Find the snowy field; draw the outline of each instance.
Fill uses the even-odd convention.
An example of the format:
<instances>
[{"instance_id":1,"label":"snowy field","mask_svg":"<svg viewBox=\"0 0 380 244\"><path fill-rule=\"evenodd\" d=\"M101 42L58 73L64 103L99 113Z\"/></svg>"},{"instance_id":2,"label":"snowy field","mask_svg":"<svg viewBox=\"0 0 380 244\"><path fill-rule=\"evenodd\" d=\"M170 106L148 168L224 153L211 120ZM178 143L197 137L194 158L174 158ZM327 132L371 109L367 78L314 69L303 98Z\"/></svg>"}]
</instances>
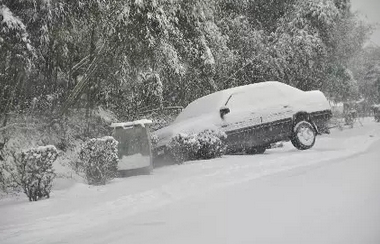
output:
<instances>
[{"instance_id":1,"label":"snowy field","mask_svg":"<svg viewBox=\"0 0 380 244\"><path fill-rule=\"evenodd\" d=\"M0 200L0 244L16 243L153 243L157 244L182 243L234 243L341 243L380 244L380 124L368 119L363 122L363 126L356 124L353 129L335 130L329 135L318 137L315 147L306 151L297 151L289 142L282 148L268 150L264 155L248 155L226 156L222 158L207 161L189 162L184 165L175 165L155 169L153 175L117 179L105 186L91 186L81 183L58 181L49 199L36 202L28 202L25 196L7 198Z\"/></svg>"}]
</instances>

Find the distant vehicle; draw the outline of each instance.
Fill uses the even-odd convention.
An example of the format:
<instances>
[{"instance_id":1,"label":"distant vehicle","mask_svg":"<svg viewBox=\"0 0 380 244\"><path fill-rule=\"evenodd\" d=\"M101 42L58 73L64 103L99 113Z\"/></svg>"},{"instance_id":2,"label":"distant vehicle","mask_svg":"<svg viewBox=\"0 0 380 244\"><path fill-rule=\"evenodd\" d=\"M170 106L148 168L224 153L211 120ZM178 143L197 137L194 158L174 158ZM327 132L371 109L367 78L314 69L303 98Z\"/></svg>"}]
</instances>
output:
<instances>
[{"instance_id":1,"label":"distant vehicle","mask_svg":"<svg viewBox=\"0 0 380 244\"><path fill-rule=\"evenodd\" d=\"M193 101L182 111L171 125L154 132L158 140L155 150L158 154L162 154L173 136L179 133L197 133L206 129L218 129L224 131L227 135L228 152L244 151L248 153L263 153L271 144L276 142L290 140L297 149L304 150L313 147L317 134L329 133L327 124L332 115L330 105L323 93L319 91L309 91L305 92L291 86L275 81L268 81L219 91Z\"/></svg>"},{"instance_id":2,"label":"distant vehicle","mask_svg":"<svg viewBox=\"0 0 380 244\"><path fill-rule=\"evenodd\" d=\"M118 156L119 160L118 165L118 171L120 176L125 176L132 175L136 173L148 174L152 171L153 167L152 155L151 150L152 148L150 138L150 133L149 126L152 122L146 119L131 122L117 123L110 124L113 129L112 135L118 142Z\"/></svg>"}]
</instances>

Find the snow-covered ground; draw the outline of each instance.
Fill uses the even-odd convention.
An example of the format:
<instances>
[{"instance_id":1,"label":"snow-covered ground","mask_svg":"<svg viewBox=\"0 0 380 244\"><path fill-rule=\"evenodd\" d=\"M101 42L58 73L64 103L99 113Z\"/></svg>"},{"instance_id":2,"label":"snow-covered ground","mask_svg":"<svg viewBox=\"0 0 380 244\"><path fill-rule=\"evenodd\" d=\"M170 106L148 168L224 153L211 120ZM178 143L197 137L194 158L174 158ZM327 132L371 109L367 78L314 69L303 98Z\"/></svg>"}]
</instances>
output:
<instances>
[{"instance_id":1,"label":"snow-covered ground","mask_svg":"<svg viewBox=\"0 0 380 244\"><path fill-rule=\"evenodd\" d=\"M363 122L364 126L357 125L352 129L336 130L330 135L319 137L314 148L306 151L298 151L287 142L283 148L269 150L263 155L250 155L227 156L213 160L192 162L179 166L175 165L155 169L153 175L118 179L105 186L91 186L81 183L58 181L50 199L29 203L25 197L4 199L0 201L0 243L156 243L290 243L371 243L376 244L380 242L380 126L369 119Z\"/></svg>"}]
</instances>

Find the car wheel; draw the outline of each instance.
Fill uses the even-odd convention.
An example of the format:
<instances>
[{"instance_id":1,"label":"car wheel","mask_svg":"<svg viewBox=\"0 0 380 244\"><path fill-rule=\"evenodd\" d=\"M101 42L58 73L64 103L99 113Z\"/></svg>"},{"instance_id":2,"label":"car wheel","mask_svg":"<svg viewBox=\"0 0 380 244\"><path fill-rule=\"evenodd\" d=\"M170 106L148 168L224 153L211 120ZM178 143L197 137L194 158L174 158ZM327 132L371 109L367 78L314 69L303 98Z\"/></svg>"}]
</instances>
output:
<instances>
[{"instance_id":1,"label":"car wheel","mask_svg":"<svg viewBox=\"0 0 380 244\"><path fill-rule=\"evenodd\" d=\"M246 153L249 154L262 154L266 151L266 147L262 146L258 146L260 147L253 147L245 150Z\"/></svg>"},{"instance_id":2,"label":"car wheel","mask_svg":"<svg viewBox=\"0 0 380 244\"><path fill-rule=\"evenodd\" d=\"M312 124L306 121L300 121L293 127L293 131L291 139L293 146L300 150L306 150L312 148L315 143L316 137L316 133L315 129Z\"/></svg>"}]
</instances>

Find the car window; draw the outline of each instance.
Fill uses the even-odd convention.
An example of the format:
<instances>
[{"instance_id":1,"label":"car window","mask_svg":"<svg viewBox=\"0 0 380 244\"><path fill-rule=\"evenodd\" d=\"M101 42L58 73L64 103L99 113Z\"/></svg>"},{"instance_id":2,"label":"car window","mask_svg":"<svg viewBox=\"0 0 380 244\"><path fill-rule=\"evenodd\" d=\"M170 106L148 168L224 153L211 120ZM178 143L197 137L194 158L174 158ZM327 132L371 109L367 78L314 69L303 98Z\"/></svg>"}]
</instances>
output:
<instances>
[{"instance_id":1,"label":"car window","mask_svg":"<svg viewBox=\"0 0 380 244\"><path fill-rule=\"evenodd\" d=\"M246 108L247 106L251 107L255 107L259 108L273 104L279 99L279 96L282 96L280 92L279 91L275 89L269 90L270 89L256 88L258 89L253 89L243 92L232 94L228 101L226 105L228 107L232 110L240 110Z\"/></svg>"},{"instance_id":2,"label":"car window","mask_svg":"<svg viewBox=\"0 0 380 244\"><path fill-rule=\"evenodd\" d=\"M276 86L266 87L257 87L241 92L232 94L227 101L226 106L233 110L241 110L247 108L247 106L260 109L261 108L273 106L280 104L286 105L289 101L298 97L304 92L298 89L285 84L277 84Z\"/></svg>"},{"instance_id":3,"label":"car window","mask_svg":"<svg viewBox=\"0 0 380 244\"><path fill-rule=\"evenodd\" d=\"M189 104L178 116L175 121L175 123L176 123L183 120L200 116L205 114L214 113L218 113L221 106L223 106L223 94L221 93L214 93L196 100Z\"/></svg>"}]
</instances>

